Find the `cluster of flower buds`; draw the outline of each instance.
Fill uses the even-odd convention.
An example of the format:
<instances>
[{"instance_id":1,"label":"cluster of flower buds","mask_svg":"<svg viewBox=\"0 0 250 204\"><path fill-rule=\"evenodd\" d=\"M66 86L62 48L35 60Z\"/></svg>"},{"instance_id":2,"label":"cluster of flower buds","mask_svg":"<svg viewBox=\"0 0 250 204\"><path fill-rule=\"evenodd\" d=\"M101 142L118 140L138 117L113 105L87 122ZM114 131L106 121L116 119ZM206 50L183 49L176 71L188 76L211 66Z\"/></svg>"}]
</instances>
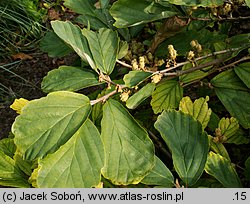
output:
<instances>
[{"instance_id":1,"label":"cluster of flower buds","mask_svg":"<svg viewBox=\"0 0 250 204\"><path fill-rule=\"evenodd\" d=\"M151 77L152 83L156 84L160 82L163 76L163 74L159 73L160 74L156 74Z\"/></svg>"},{"instance_id":2,"label":"cluster of flower buds","mask_svg":"<svg viewBox=\"0 0 250 204\"><path fill-rule=\"evenodd\" d=\"M198 53L202 52L202 47L197 40L192 40L190 43L191 46L193 50L197 52Z\"/></svg>"},{"instance_id":3,"label":"cluster of flower buds","mask_svg":"<svg viewBox=\"0 0 250 204\"><path fill-rule=\"evenodd\" d=\"M220 17L221 15L224 16L228 16L232 17L232 13L235 11L238 12L238 7L242 5L246 1L242 0L226 0L222 6L211 8L211 11L214 16L216 16Z\"/></svg>"},{"instance_id":4,"label":"cluster of flower buds","mask_svg":"<svg viewBox=\"0 0 250 204\"><path fill-rule=\"evenodd\" d=\"M122 93L120 95L120 100L124 102L126 102L128 99L131 92L130 90L126 90L122 91Z\"/></svg>"}]
</instances>

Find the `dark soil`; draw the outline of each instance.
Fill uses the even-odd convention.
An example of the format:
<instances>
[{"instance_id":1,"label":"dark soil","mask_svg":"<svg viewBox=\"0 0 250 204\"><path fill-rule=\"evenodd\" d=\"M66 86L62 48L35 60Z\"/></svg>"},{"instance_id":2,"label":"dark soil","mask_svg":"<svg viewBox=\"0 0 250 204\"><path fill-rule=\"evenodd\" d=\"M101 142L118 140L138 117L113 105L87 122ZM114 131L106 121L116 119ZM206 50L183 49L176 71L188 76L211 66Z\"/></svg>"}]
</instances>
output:
<instances>
[{"instance_id":1,"label":"dark soil","mask_svg":"<svg viewBox=\"0 0 250 204\"><path fill-rule=\"evenodd\" d=\"M8 136L11 130L11 126L15 119L17 115L14 110L9 107L13 102L17 98L24 98L30 100L38 98L45 96L40 87L43 77L47 75L50 70L57 68L61 65L70 65L75 57L73 56L68 56L64 58L51 58L46 54L42 53L38 50L37 52L33 53L27 53L33 58L30 60L17 60L15 61L11 59L0 59L0 86L5 85L5 93L1 92L0 99L0 139ZM16 63L10 66L11 63ZM12 73L6 70L9 69Z\"/></svg>"}]
</instances>

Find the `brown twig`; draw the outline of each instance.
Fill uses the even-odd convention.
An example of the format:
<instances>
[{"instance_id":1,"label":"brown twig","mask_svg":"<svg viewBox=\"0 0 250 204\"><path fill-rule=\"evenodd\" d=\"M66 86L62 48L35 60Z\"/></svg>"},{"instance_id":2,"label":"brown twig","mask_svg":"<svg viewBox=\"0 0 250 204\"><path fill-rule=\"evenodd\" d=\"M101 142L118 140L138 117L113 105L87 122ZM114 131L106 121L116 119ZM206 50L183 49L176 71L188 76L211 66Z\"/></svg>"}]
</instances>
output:
<instances>
[{"instance_id":1,"label":"brown twig","mask_svg":"<svg viewBox=\"0 0 250 204\"><path fill-rule=\"evenodd\" d=\"M215 52L199 57L195 58L194 61L196 61L196 62L210 57L224 54L237 51L243 48L241 47L237 47L239 48L233 48L219 51ZM160 73L165 75L164 73L168 72L177 68L185 65L190 63L190 61L186 61L184 62L178 63L174 66L170 67L160 71L152 72L155 74L160 74ZM168 73L167 76L172 76L176 74L170 73Z\"/></svg>"},{"instance_id":2,"label":"brown twig","mask_svg":"<svg viewBox=\"0 0 250 204\"><path fill-rule=\"evenodd\" d=\"M116 94L117 92L117 90L115 90L111 92L95 100L91 100L90 103L92 106L100 102L104 102L105 101L110 97Z\"/></svg>"},{"instance_id":3,"label":"brown twig","mask_svg":"<svg viewBox=\"0 0 250 204\"><path fill-rule=\"evenodd\" d=\"M162 153L170 159L172 159L172 157L170 153L164 148L161 142L157 136L152 132L149 130L148 132L151 138L154 142L154 143L159 149Z\"/></svg>"},{"instance_id":4,"label":"brown twig","mask_svg":"<svg viewBox=\"0 0 250 204\"><path fill-rule=\"evenodd\" d=\"M132 65L130 65L126 63L119 60L117 60L115 61L125 67L132 69Z\"/></svg>"},{"instance_id":5,"label":"brown twig","mask_svg":"<svg viewBox=\"0 0 250 204\"><path fill-rule=\"evenodd\" d=\"M190 17L178 16L178 18L183 19L187 19L201 21L229 21L242 20L246 20L250 19L250 16L246 16L232 17L227 17L221 18L223 17L217 18L219 17L211 18L203 18L188 16Z\"/></svg>"},{"instance_id":6,"label":"brown twig","mask_svg":"<svg viewBox=\"0 0 250 204\"><path fill-rule=\"evenodd\" d=\"M187 84L185 84L181 87L185 87L198 82L209 75L210 75L219 70L223 70L228 68L233 67L237 64L244 61L250 60L250 56L246 56L236 61L226 65L225 66L216 68L209 71L206 76L203 77L197 80L195 80Z\"/></svg>"},{"instance_id":7,"label":"brown twig","mask_svg":"<svg viewBox=\"0 0 250 204\"><path fill-rule=\"evenodd\" d=\"M249 60L250 60L250 56L246 56L236 61L222 67L217 68L215 71L220 70L226 69L227 68L232 67L237 64L244 61Z\"/></svg>"},{"instance_id":8,"label":"brown twig","mask_svg":"<svg viewBox=\"0 0 250 204\"><path fill-rule=\"evenodd\" d=\"M185 70L178 71L176 72L176 76L179 76L193 72L197 70L200 70L207 67L222 63L223 62L227 59L225 58L220 58L216 59L212 61L205 63L189 69Z\"/></svg>"}]
</instances>

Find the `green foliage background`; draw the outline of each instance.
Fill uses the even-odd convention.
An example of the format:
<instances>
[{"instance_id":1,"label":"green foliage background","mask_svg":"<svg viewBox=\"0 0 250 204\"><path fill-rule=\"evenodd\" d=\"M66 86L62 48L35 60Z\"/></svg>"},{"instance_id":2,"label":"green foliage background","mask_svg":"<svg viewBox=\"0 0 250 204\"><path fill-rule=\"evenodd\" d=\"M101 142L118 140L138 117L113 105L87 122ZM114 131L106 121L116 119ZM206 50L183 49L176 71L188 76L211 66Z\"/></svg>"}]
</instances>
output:
<instances>
[{"instance_id":1,"label":"green foliage background","mask_svg":"<svg viewBox=\"0 0 250 204\"><path fill-rule=\"evenodd\" d=\"M81 58L81 67L63 66L49 72L43 80L41 87L47 96L30 101L25 105L19 107L21 113L12 125L13 138L8 138L0 141L0 161L5 164L0 166L0 184L5 186L22 187L62 187L66 188L83 187L95 187L100 185L116 187L136 185L144 187L234 187L246 187L249 182L249 153L238 161L240 156L231 151L234 144L244 153L249 152L249 145L250 111L250 65L249 61L250 33L237 34L230 32L235 20L246 20L250 16L240 16L240 8L249 9L249 2L234 2L230 5L221 0L211 1L150 0L118 0L113 3L107 0L94 1L88 0L66 0L64 5L79 14L75 22L55 20L51 22L53 32L46 35L41 43L42 49L47 51L50 56L62 56L73 51ZM94 91L86 96L80 92L86 87ZM244 172L239 177L238 164L243 165Z\"/></svg>"}]
</instances>

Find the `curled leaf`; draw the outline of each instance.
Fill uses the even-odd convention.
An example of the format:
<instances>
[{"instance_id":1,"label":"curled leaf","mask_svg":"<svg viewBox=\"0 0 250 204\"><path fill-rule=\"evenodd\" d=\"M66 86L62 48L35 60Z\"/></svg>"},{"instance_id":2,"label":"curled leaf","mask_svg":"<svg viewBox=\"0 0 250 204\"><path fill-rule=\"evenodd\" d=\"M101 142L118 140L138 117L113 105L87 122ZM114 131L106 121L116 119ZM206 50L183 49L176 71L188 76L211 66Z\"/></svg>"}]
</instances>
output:
<instances>
[{"instance_id":1,"label":"curled leaf","mask_svg":"<svg viewBox=\"0 0 250 204\"><path fill-rule=\"evenodd\" d=\"M27 99L21 98L19 99L15 99L12 105L10 105L10 108L16 111L16 113L21 114L21 112L23 108L23 107L27 105L29 101Z\"/></svg>"}]
</instances>

